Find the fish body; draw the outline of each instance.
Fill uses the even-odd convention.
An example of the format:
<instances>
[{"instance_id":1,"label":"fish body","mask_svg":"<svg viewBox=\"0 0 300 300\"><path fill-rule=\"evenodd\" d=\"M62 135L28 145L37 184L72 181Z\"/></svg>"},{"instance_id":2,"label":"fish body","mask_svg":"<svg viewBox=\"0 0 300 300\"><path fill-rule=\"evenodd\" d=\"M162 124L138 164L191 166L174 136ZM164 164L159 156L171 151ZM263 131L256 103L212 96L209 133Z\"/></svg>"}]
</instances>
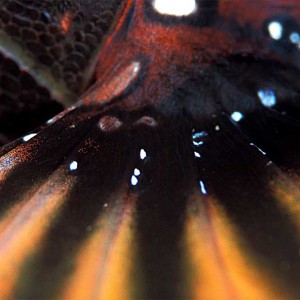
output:
<instances>
[{"instance_id":1,"label":"fish body","mask_svg":"<svg viewBox=\"0 0 300 300\"><path fill-rule=\"evenodd\" d=\"M161 6L166 0L90 1L26 1L4 0L0 12L0 56L3 61L0 106L7 107L1 111L0 131L8 139L26 131L25 135L0 148L0 299L268 299L292 299L300 297L299 220L299 184L300 18L300 5L294 1L201 1L190 1L194 6L188 10L187 1L179 13L169 6Z\"/></svg>"}]
</instances>

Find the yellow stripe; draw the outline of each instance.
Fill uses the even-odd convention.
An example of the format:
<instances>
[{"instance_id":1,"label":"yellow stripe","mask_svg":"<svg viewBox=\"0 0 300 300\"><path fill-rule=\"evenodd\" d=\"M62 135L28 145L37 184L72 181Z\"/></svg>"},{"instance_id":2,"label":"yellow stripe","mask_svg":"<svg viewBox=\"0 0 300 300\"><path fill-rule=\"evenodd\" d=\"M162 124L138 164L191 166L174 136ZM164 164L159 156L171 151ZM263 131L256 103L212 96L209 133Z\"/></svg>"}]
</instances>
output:
<instances>
[{"instance_id":1,"label":"yellow stripe","mask_svg":"<svg viewBox=\"0 0 300 300\"><path fill-rule=\"evenodd\" d=\"M19 204L15 205L0 223L0 291L1 299L11 299L14 287L18 278L18 273L25 259L37 249L38 243L46 232L58 209L62 204L75 181L75 177L70 178L62 182L62 178L66 176L62 171L58 171L43 185L37 191L31 198L22 200Z\"/></svg>"},{"instance_id":2,"label":"yellow stripe","mask_svg":"<svg viewBox=\"0 0 300 300\"><path fill-rule=\"evenodd\" d=\"M245 299L249 300L286 299L290 298L282 292L278 290L279 286L275 279L269 275L267 271L262 269L251 257L247 250L247 246L240 237L239 233L235 227L230 222L225 213L212 199L207 197L200 199L200 196L195 195L188 208L185 231L186 255L190 266L186 271L192 299L208 299L221 300Z\"/></svg>"},{"instance_id":3,"label":"yellow stripe","mask_svg":"<svg viewBox=\"0 0 300 300\"><path fill-rule=\"evenodd\" d=\"M273 191L274 195L283 210L284 209L290 216L292 222L297 226L300 233L300 180L299 176L285 174L279 171L276 179L272 182L270 186L272 191Z\"/></svg>"},{"instance_id":4,"label":"yellow stripe","mask_svg":"<svg viewBox=\"0 0 300 300\"><path fill-rule=\"evenodd\" d=\"M79 300L91 299L128 300L133 299L133 291L132 272L133 264L136 264L134 238L134 231L133 227L134 223L133 217L135 202L136 200L134 195L125 196L119 195L112 207L107 207L100 217L96 228L86 243L81 250L77 259L75 273L70 279L63 293L62 299L81 299Z\"/></svg>"}]
</instances>

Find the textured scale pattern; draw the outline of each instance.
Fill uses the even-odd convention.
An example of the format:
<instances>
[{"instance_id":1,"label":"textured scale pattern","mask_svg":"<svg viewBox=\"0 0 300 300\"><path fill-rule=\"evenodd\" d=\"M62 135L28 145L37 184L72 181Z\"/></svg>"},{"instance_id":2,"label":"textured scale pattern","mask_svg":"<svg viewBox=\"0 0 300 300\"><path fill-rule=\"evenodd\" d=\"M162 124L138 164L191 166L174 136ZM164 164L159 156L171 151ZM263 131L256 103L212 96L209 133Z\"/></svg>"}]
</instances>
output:
<instances>
[{"instance_id":1,"label":"textured scale pattern","mask_svg":"<svg viewBox=\"0 0 300 300\"><path fill-rule=\"evenodd\" d=\"M1 10L1 30L20 43L43 65L50 68L52 74L56 77L61 78L69 89L76 92L80 92L86 83L83 80L82 74L99 45L113 18L113 11L111 11L111 4L103 2L87 1L82 2L78 1L57 1L57 5L51 1L14 1L8 0L3 3ZM91 10L96 13L90 15Z\"/></svg>"},{"instance_id":2,"label":"textured scale pattern","mask_svg":"<svg viewBox=\"0 0 300 300\"><path fill-rule=\"evenodd\" d=\"M2 0L0 11L0 40L3 48L0 52L2 57L6 62L0 67L2 72L0 98L0 117L3 121L0 125L0 131L9 135L16 136L36 127L52 115L63 109L52 102L56 100L64 105L74 100L86 87L92 78L95 61L102 40L112 21L115 10L113 3L119 1L69 1L65 0L55 1L47 1L43 0L33 1ZM16 66L11 66L10 59L11 48L19 48L13 56ZM22 131L13 125L18 122L19 127L26 126ZM62 91L53 91L56 83ZM42 110L48 110L48 114L40 115ZM19 95L12 94L12 90L18 90ZM43 81L38 78L45 77L47 84ZM30 123L30 119L38 119L34 122ZM30 74L20 75L29 71ZM24 80L27 86L23 87ZM9 117L11 122L6 122ZM30 90L26 87L30 85ZM48 88L48 92L43 91Z\"/></svg>"},{"instance_id":3,"label":"textured scale pattern","mask_svg":"<svg viewBox=\"0 0 300 300\"><path fill-rule=\"evenodd\" d=\"M0 299L117 299L201 299L240 300L298 299L300 295L299 279L300 275L300 155L300 6L296 0L242 0L196 1L198 9L193 14L182 17L161 15L151 0L103 1L25 1L5 1L0 16L20 17L20 6L30 17L30 25L43 22L43 28L56 27L64 37L54 45L63 49L63 54L52 65L58 62L63 82L65 66L74 63L79 66L85 47L90 47L88 40L93 41L95 59L88 58L80 68L72 69L72 78L82 77L88 67L91 78L69 99L62 87L44 79L53 71L40 56L38 50L30 54L36 57L29 61L23 59L30 51L25 38L8 32L7 27L20 32L27 26L14 22L6 22L0 40L2 64L1 76L16 82L1 81L1 89L11 93L17 103L24 103L20 95L34 93L36 98L28 102L29 111L34 110L34 100L41 105L40 93L55 101L56 105L64 105L65 109L35 129L0 149ZM81 55L64 53L69 38L76 53L81 29ZM24 50L16 56L9 43L20 44ZM32 60L45 71L32 74ZM39 49L47 55L52 46L45 43ZM13 120L6 110L3 128ZM35 38L50 32L34 29ZM19 85L14 93L12 85ZM99 15L94 17L97 6Z\"/></svg>"}]
</instances>

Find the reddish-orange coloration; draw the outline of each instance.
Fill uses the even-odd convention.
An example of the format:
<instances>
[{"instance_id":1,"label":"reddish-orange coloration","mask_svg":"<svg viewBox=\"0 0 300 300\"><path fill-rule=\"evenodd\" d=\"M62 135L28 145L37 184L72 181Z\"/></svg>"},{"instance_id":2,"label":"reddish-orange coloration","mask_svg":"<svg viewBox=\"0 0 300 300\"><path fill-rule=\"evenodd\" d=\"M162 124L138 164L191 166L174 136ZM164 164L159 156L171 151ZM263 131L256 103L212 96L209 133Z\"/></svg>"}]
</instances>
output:
<instances>
[{"instance_id":1,"label":"reddish-orange coloration","mask_svg":"<svg viewBox=\"0 0 300 300\"><path fill-rule=\"evenodd\" d=\"M32 141L32 142L20 145L0 158L0 183L3 184L6 178L14 168L17 165L26 162L30 161L32 158L32 151L37 148L42 141L36 140Z\"/></svg>"},{"instance_id":2,"label":"reddish-orange coloration","mask_svg":"<svg viewBox=\"0 0 300 300\"><path fill-rule=\"evenodd\" d=\"M73 17L71 13L67 12L61 17L60 24L61 24L61 28L66 32L67 32L71 29L70 28L72 22L72 19Z\"/></svg>"},{"instance_id":3,"label":"reddish-orange coloration","mask_svg":"<svg viewBox=\"0 0 300 300\"><path fill-rule=\"evenodd\" d=\"M118 64L118 72L114 73L118 75L110 74L113 78L108 77L104 83L97 82L91 89L86 92L86 97L84 94L82 97L85 104L87 105L96 103L100 105L104 105L108 103L113 99L119 96L135 82L138 77L141 67L139 62L134 61L123 69L122 70Z\"/></svg>"},{"instance_id":4,"label":"reddish-orange coloration","mask_svg":"<svg viewBox=\"0 0 300 300\"><path fill-rule=\"evenodd\" d=\"M174 88L185 82L186 79L212 63L233 54L237 52L248 52L252 50L248 41L238 41L228 34L209 27L198 28L184 24L173 25L167 28L162 24L150 19L145 13L146 9L145 0L141 1L127 1L121 17L119 19L113 34L107 39L100 54L99 59L102 63L97 67L97 84L105 88L106 82L121 72L126 66L138 60L141 64L141 73L147 72L147 76L143 79L143 84L137 87L135 91L124 102L118 105L129 110L135 110L153 103L161 102L163 98L168 97ZM86 104L91 104L90 97L86 97ZM94 95L95 100L94 105L100 104L102 100L99 103ZM205 48L205 52L200 51ZM102 94L106 92L101 90Z\"/></svg>"}]
</instances>

